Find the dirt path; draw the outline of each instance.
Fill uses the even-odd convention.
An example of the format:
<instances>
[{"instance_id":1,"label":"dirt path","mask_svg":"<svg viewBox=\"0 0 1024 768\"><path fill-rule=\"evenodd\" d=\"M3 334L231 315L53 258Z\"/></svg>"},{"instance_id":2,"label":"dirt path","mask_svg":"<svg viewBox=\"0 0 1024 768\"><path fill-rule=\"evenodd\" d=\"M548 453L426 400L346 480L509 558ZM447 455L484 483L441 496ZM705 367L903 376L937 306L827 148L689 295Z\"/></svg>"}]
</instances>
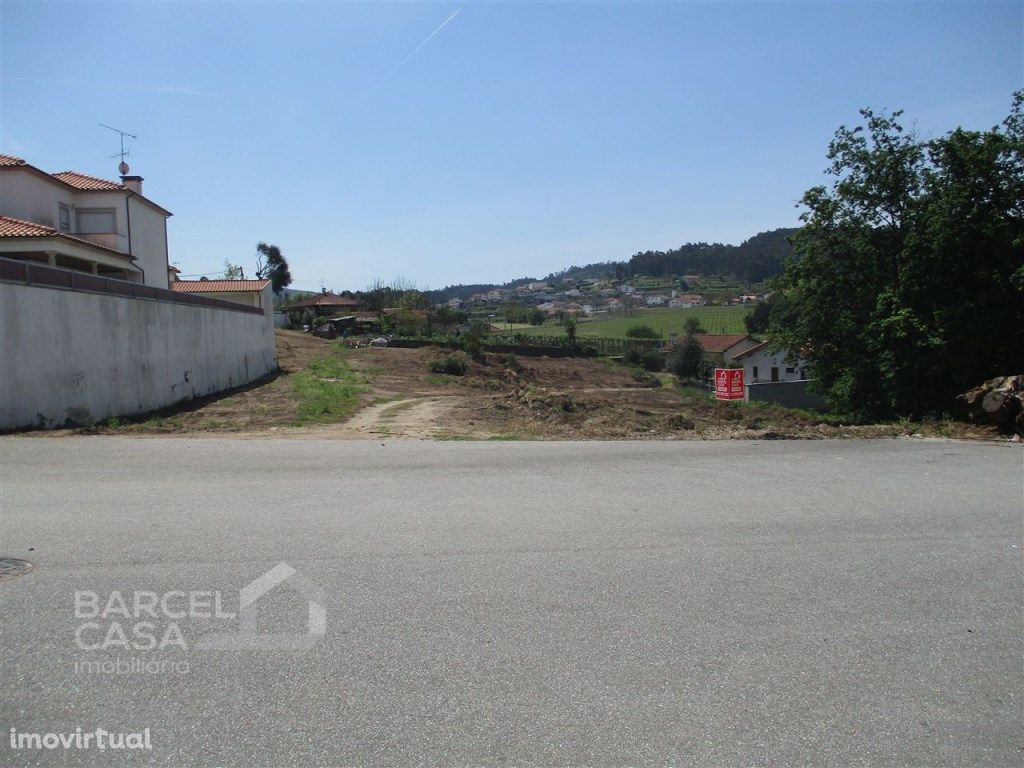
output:
<instances>
[{"instance_id":1,"label":"dirt path","mask_svg":"<svg viewBox=\"0 0 1024 768\"><path fill-rule=\"evenodd\" d=\"M369 406L361 410L345 423L324 430L332 433L337 432L351 433L352 437L385 437L409 439L432 437L443 431L444 418L456 407L460 399L456 396L430 396L405 398Z\"/></svg>"}]
</instances>

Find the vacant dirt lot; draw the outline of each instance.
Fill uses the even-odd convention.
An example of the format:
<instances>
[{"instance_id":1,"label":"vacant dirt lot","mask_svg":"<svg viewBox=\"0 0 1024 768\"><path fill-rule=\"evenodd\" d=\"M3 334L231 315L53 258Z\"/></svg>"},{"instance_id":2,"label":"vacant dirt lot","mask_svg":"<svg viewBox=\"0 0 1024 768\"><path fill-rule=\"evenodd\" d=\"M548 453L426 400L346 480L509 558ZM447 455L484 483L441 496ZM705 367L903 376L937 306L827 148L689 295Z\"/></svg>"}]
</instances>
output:
<instances>
[{"instance_id":1,"label":"vacant dirt lot","mask_svg":"<svg viewBox=\"0 0 1024 768\"><path fill-rule=\"evenodd\" d=\"M341 344L290 331L277 331L280 372L254 385L139 419L114 420L86 431L94 433L264 436L287 437L486 439L764 439L893 436L995 437L989 430L953 422L849 426L812 414L756 404L716 403L700 391L677 388L669 376L639 373L613 361L599 359L515 357L489 354L485 363L471 362L464 376L431 373L430 364L450 353L439 349L344 349Z\"/></svg>"}]
</instances>

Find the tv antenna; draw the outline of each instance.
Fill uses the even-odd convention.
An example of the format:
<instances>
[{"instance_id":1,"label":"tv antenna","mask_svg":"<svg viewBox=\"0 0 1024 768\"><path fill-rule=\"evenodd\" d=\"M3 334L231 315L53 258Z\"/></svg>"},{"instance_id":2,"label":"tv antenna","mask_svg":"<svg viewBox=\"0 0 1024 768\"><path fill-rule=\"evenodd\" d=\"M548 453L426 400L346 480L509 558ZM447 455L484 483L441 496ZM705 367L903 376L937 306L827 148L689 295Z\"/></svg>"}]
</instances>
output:
<instances>
[{"instance_id":1,"label":"tv antenna","mask_svg":"<svg viewBox=\"0 0 1024 768\"><path fill-rule=\"evenodd\" d=\"M109 156L111 158L115 158L120 157L121 161L118 168L122 176L127 175L130 169L125 159L130 154L130 150L125 148L125 137L129 137L133 140L137 140L138 136L125 131L121 130L99 122L100 126L119 134L120 138L120 152Z\"/></svg>"}]
</instances>

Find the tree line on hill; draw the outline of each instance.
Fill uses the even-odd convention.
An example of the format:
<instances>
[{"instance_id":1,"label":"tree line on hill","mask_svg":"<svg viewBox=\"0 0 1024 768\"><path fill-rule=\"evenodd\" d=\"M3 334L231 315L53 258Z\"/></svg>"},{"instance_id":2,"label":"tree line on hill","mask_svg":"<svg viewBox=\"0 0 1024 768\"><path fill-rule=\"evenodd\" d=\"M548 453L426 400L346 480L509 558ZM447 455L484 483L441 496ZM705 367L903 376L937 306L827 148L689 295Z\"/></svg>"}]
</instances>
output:
<instances>
[{"instance_id":1,"label":"tree line on hill","mask_svg":"<svg viewBox=\"0 0 1024 768\"><path fill-rule=\"evenodd\" d=\"M744 283L758 283L781 273L785 261L792 251L788 238L797 231L791 228L781 228L755 235L737 246L715 243L688 243L669 251L647 251L636 254L620 268L615 267L615 276L624 279L639 276L666 276L692 274L735 278Z\"/></svg>"},{"instance_id":2,"label":"tree line on hill","mask_svg":"<svg viewBox=\"0 0 1024 768\"><path fill-rule=\"evenodd\" d=\"M635 253L629 260L600 262L579 266L572 266L545 276L542 281L558 285L564 280L611 279L621 282L636 277L667 277L691 274L732 279L745 283L760 283L773 276L781 274L784 262L792 250L787 239L797 231L791 228L782 228L757 234L737 246L718 243L688 243L667 251L648 251ZM429 293L432 300L441 301L456 298L465 301L473 295L496 289L512 289L527 282L538 282L534 277L523 277L501 284L452 285Z\"/></svg>"}]
</instances>

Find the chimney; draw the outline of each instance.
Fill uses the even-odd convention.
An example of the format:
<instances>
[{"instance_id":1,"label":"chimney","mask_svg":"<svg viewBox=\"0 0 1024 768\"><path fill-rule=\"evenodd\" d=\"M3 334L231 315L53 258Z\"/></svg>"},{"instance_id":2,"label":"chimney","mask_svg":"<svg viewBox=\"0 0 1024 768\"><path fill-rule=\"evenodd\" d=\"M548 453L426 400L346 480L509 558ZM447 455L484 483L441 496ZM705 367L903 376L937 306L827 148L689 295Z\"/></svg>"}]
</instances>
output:
<instances>
[{"instance_id":1,"label":"chimney","mask_svg":"<svg viewBox=\"0 0 1024 768\"><path fill-rule=\"evenodd\" d=\"M137 194L142 195L142 187L143 177L136 175L124 175L120 177L125 187Z\"/></svg>"}]
</instances>

